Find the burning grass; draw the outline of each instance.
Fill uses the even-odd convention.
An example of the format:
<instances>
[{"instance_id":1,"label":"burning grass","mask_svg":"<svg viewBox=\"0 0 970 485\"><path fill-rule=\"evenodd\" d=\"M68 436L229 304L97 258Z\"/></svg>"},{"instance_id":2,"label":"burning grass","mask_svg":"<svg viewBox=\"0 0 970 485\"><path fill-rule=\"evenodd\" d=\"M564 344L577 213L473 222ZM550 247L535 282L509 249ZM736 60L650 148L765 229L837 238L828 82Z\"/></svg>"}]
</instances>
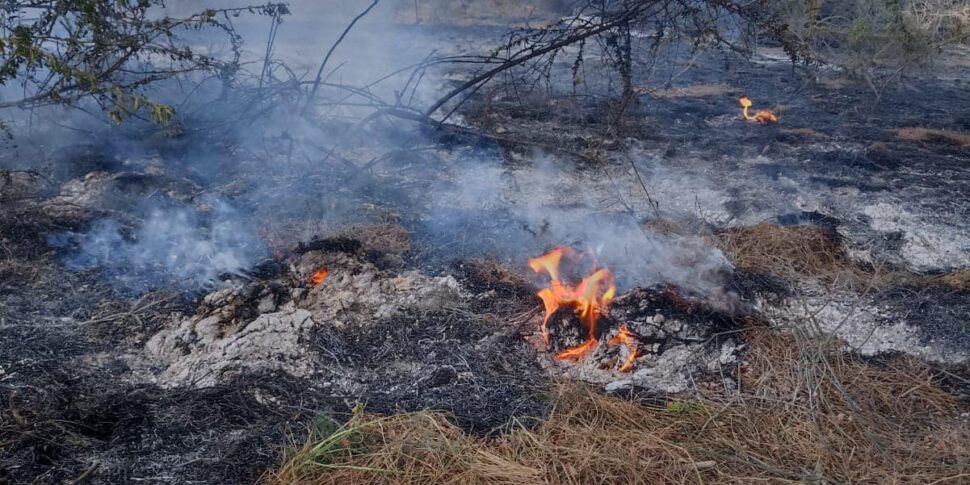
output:
<instances>
[{"instance_id":1,"label":"burning grass","mask_svg":"<svg viewBox=\"0 0 970 485\"><path fill-rule=\"evenodd\" d=\"M749 115L749 109L753 106L753 102L750 98L743 96L738 100L742 107L742 116L747 121L759 123L773 123L778 121L778 116L769 111L763 110L757 112L753 115Z\"/></svg>"},{"instance_id":2,"label":"burning grass","mask_svg":"<svg viewBox=\"0 0 970 485\"><path fill-rule=\"evenodd\" d=\"M566 247L558 247L542 256L529 260L529 266L534 272L547 274L551 279L549 287L541 290L536 294L544 304L545 314L541 329L541 334L546 345L550 344L550 333L548 327L551 317L562 307L575 309L587 334L586 340L580 345L557 353L556 358L562 360L581 360L593 349L597 346L597 321L617 293L614 277L610 271L604 268L594 268L590 275L584 278L578 284L573 285L560 279L560 263L562 258L573 259L580 259L584 256Z\"/></svg>"},{"instance_id":3,"label":"burning grass","mask_svg":"<svg viewBox=\"0 0 970 485\"><path fill-rule=\"evenodd\" d=\"M295 450L267 481L272 484L381 483L481 483L506 484L557 483L596 483L811 482L928 483L957 482L970 478L970 425L959 416L967 406L938 387L933 371L911 359L896 359L876 367L837 351L835 342L808 339L799 335L783 335L759 328L746 332L750 352L735 396L728 398L716 392L669 401L661 407L603 395L590 388L563 384L547 417L533 426L513 421L506 432L485 438L464 433L443 413L424 412L385 416L369 415L359 410L340 428L316 431L302 448Z\"/></svg>"}]
</instances>

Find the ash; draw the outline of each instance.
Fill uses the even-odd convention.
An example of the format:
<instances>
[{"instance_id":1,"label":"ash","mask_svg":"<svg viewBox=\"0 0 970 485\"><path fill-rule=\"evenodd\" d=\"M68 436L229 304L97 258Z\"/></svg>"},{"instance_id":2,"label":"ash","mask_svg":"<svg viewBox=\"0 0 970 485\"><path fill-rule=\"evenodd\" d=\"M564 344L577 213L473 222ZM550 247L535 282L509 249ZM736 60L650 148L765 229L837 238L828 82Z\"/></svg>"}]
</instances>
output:
<instances>
[{"instance_id":1,"label":"ash","mask_svg":"<svg viewBox=\"0 0 970 485\"><path fill-rule=\"evenodd\" d=\"M349 408L359 401L376 411L416 410L431 407L451 410L468 428L486 431L503 424L514 410L539 412L541 405L532 396L542 379L530 349L516 333L496 319L471 308L482 305L482 298L473 298L453 276L429 276L414 270L382 270L366 259L364 248L374 245L341 238L304 245L274 278L230 285L205 294L194 316L178 316L148 340L144 348L149 364L159 369L149 379L162 388L192 387L201 389L223 385L246 375L280 373L299 380L328 395L341 396ZM328 277L318 286L305 283L319 268L328 268ZM358 234L382 234L380 229L358 225ZM368 253L372 259L386 260L391 255ZM328 249L306 251L316 246Z\"/></svg>"},{"instance_id":2,"label":"ash","mask_svg":"<svg viewBox=\"0 0 970 485\"><path fill-rule=\"evenodd\" d=\"M366 325L399 316L403 312L419 313L462 305L462 296L458 282L451 276L429 277L413 271L396 274L381 271L372 264L348 254L309 251L292 264L292 279L250 283L217 290L206 295L196 315L175 320L171 327L153 336L146 346L146 352L166 368L157 379L164 388L188 384L197 387L208 387L247 370L278 370L300 377L319 377L327 375L336 364L335 355L339 348L325 348L323 354L314 347L314 334L361 331ZM299 282L307 281L317 268L329 268L329 276L322 284L308 288Z\"/></svg>"}]
</instances>

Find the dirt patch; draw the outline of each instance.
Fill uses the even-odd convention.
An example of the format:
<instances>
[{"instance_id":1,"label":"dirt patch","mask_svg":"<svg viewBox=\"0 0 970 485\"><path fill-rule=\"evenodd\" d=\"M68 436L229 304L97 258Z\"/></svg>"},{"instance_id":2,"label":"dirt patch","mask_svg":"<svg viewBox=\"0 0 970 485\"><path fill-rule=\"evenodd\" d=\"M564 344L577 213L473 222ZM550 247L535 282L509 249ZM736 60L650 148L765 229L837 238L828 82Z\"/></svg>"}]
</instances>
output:
<instances>
[{"instance_id":1,"label":"dirt patch","mask_svg":"<svg viewBox=\"0 0 970 485\"><path fill-rule=\"evenodd\" d=\"M168 177L152 171L145 172L92 172L83 177L66 182L62 187L59 195L43 202L43 211L54 220L64 223L72 223L77 221L110 214L116 216L132 216L125 212L142 200L152 197L158 197L177 202L189 203L201 190L198 185L186 179Z\"/></svg>"},{"instance_id":2,"label":"dirt patch","mask_svg":"<svg viewBox=\"0 0 970 485\"><path fill-rule=\"evenodd\" d=\"M291 272L277 279L220 289L206 295L196 315L176 321L172 326L156 334L145 347L149 354L168 368L158 378L163 386L191 385L201 387L210 386L244 370L269 369L284 371L296 376L309 377L325 366L326 359L311 349L313 332L361 328L374 322L394 317L405 310L424 311L460 305L461 294L458 282L452 277L431 278L414 271L397 274L380 270L372 264L340 249L359 246L345 241L337 248L330 239L329 250L309 250L290 264ZM308 286L306 282L321 268L328 268L329 275L320 284ZM312 246L323 248L323 242Z\"/></svg>"},{"instance_id":3,"label":"dirt patch","mask_svg":"<svg viewBox=\"0 0 970 485\"><path fill-rule=\"evenodd\" d=\"M285 375L250 376L208 389L163 390L151 385L127 386L116 380L110 386L105 383L106 372L83 369L69 374L58 371L32 383L44 389L24 389L3 399L4 412L0 417L0 438L4 443L4 451L0 457L0 481L12 483L69 483L85 475L93 483L121 483L135 481L166 483L254 483L268 465L278 459L279 448L288 435L303 432L303 424L320 410L338 409ZM301 401L315 410L311 411L281 407L282 403ZM106 375L117 377L117 372Z\"/></svg>"},{"instance_id":4,"label":"dirt patch","mask_svg":"<svg viewBox=\"0 0 970 485\"><path fill-rule=\"evenodd\" d=\"M530 281L507 265L493 260L485 259L474 260L457 262L454 267L461 276L463 285L472 292L487 298L499 297L506 300L508 307L514 311L535 307L539 301L535 294L535 289Z\"/></svg>"},{"instance_id":5,"label":"dirt patch","mask_svg":"<svg viewBox=\"0 0 970 485\"><path fill-rule=\"evenodd\" d=\"M835 90L840 90L853 85L855 82L845 77L823 77L818 80L819 84L828 89Z\"/></svg>"},{"instance_id":6,"label":"dirt patch","mask_svg":"<svg viewBox=\"0 0 970 485\"><path fill-rule=\"evenodd\" d=\"M40 197L50 190L50 180L38 172L31 170L12 170L0 169L0 201L7 203L13 203L33 199Z\"/></svg>"},{"instance_id":7,"label":"dirt patch","mask_svg":"<svg viewBox=\"0 0 970 485\"><path fill-rule=\"evenodd\" d=\"M780 128L776 137L779 141L790 143L795 143L808 141L814 138L819 138L823 136L812 128Z\"/></svg>"}]
</instances>

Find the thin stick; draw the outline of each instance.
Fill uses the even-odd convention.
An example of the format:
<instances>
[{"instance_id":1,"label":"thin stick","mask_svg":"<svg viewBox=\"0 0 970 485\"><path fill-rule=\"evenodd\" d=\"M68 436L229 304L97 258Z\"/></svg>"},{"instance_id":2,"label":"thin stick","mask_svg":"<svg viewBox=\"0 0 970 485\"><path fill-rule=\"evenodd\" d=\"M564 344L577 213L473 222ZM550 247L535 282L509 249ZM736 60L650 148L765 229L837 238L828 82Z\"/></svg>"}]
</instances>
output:
<instances>
[{"instance_id":1,"label":"thin stick","mask_svg":"<svg viewBox=\"0 0 970 485\"><path fill-rule=\"evenodd\" d=\"M373 0L371 4L362 12L353 19L341 34L334 44L330 48L326 54L317 72L313 87L303 111L305 113L313 99L316 97L322 78L324 70L330 58L335 50L349 32L358 21L365 16L378 4L380 0Z\"/></svg>"},{"instance_id":2,"label":"thin stick","mask_svg":"<svg viewBox=\"0 0 970 485\"><path fill-rule=\"evenodd\" d=\"M489 80L497 74L522 64L530 60L560 49L569 45L609 30L629 21L641 13L644 8L642 5L638 5L616 18L598 26L554 42L542 48L527 53L518 58L512 57L501 64L470 79L446 94L429 107L424 113L425 117L430 118L433 113L453 98L468 89Z\"/></svg>"},{"instance_id":3,"label":"thin stick","mask_svg":"<svg viewBox=\"0 0 970 485\"><path fill-rule=\"evenodd\" d=\"M68 485L77 485L85 481L96 471L99 466L99 463L94 463L88 468L77 478L69 482L68 481Z\"/></svg>"},{"instance_id":4,"label":"thin stick","mask_svg":"<svg viewBox=\"0 0 970 485\"><path fill-rule=\"evenodd\" d=\"M263 65L259 80L259 88L264 87L264 82L272 57L273 49L275 44L275 40L280 22L280 18L278 12L273 17L271 21L271 26L267 42Z\"/></svg>"}]
</instances>

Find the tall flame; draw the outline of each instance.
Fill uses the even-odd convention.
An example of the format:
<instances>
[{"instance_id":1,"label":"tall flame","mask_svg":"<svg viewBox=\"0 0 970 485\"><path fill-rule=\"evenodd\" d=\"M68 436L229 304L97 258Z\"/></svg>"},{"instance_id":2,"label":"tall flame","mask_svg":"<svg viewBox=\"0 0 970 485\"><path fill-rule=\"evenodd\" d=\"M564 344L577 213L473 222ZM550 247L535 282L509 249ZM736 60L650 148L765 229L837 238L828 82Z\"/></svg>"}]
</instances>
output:
<instances>
[{"instance_id":1,"label":"tall flame","mask_svg":"<svg viewBox=\"0 0 970 485\"><path fill-rule=\"evenodd\" d=\"M540 330L545 344L549 344L548 324L553 314L561 307L573 308L578 313L581 325L587 330L587 339L583 344L565 350L557 354L556 358L562 360L580 360L599 344L596 337L596 322L606 310L616 293L615 279L612 273L604 268L596 270L575 285L562 281L560 274L560 264L563 256L571 258L577 256L572 249L558 246L544 255L528 261L530 268L537 273L544 273L550 276L550 285L536 293L544 304L545 316Z\"/></svg>"},{"instance_id":2,"label":"tall flame","mask_svg":"<svg viewBox=\"0 0 970 485\"><path fill-rule=\"evenodd\" d=\"M745 120L760 123L777 122L778 118L775 114L769 111L758 111L753 117L749 113L749 109L753 103L751 99L745 96L743 96L738 100L743 109L743 116Z\"/></svg>"}]
</instances>

